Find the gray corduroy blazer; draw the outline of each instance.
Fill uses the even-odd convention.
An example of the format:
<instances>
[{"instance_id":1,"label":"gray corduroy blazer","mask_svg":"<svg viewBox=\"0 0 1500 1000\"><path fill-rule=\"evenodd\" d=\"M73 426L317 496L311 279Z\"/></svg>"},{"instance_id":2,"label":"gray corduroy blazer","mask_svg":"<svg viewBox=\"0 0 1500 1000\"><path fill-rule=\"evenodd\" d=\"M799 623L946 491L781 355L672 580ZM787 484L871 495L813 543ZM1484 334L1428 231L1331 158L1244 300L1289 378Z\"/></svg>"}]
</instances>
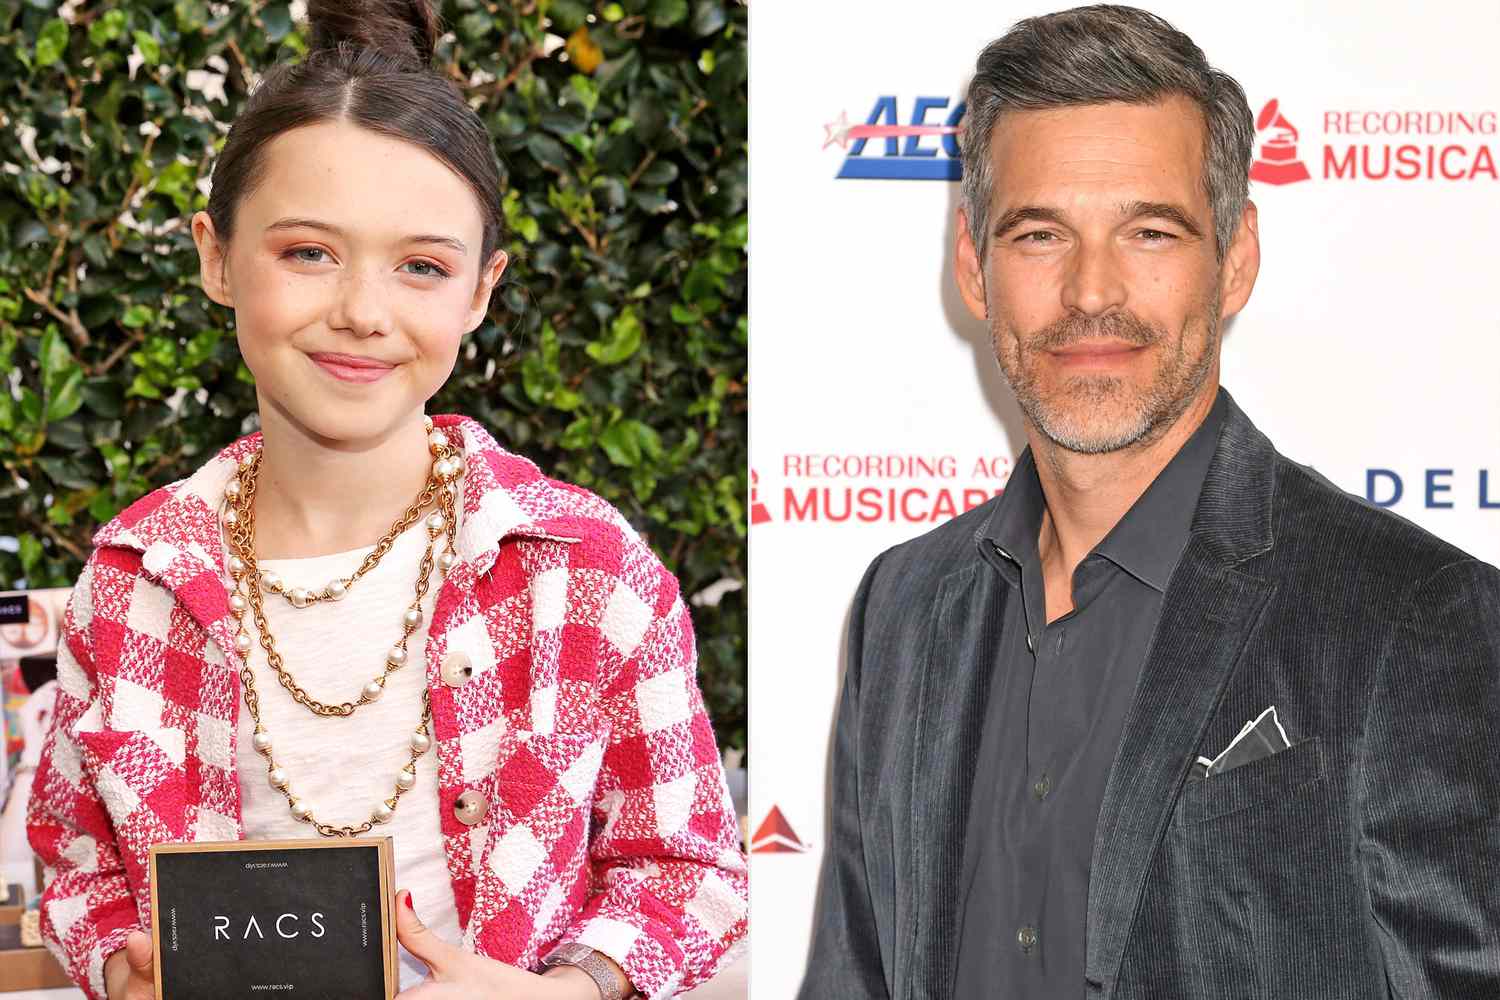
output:
<instances>
[{"instance_id":1,"label":"gray corduroy blazer","mask_svg":"<svg viewBox=\"0 0 1500 1000\"><path fill-rule=\"evenodd\" d=\"M1183 556L1172 578L1108 781L1095 835L1086 929L1087 957L1072 998L1120 1000L1369 1000L1377 997L1500 999L1500 573L1389 512L1373 508L1278 454L1232 400ZM869 569L856 596L832 760L830 824L803 1000L948 1000L953 994L961 862L981 727L1007 587L979 547L993 501L883 554ZM1273 704L1293 746L1204 780L1188 780L1194 758L1216 756L1248 721ZM1014 928L995 928L995 948L1016 947Z\"/></svg>"}]
</instances>

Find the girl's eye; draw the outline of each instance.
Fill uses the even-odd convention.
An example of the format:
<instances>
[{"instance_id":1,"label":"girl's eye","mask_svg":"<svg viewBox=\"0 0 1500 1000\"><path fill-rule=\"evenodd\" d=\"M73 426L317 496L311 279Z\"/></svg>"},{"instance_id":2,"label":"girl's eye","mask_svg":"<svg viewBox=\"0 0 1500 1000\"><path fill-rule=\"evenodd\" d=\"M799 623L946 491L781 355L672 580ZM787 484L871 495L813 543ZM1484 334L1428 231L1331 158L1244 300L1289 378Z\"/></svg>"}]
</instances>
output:
<instances>
[{"instance_id":1,"label":"girl's eye","mask_svg":"<svg viewBox=\"0 0 1500 1000\"><path fill-rule=\"evenodd\" d=\"M407 272L420 276L427 276L445 278L450 276L448 271L434 262L425 260L408 261L404 266L418 269Z\"/></svg>"},{"instance_id":2,"label":"girl's eye","mask_svg":"<svg viewBox=\"0 0 1500 1000\"><path fill-rule=\"evenodd\" d=\"M305 263L321 263L327 255L323 249L318 247L298 247L283 253L283 258L290 257ZM305 256L310 254L322 256Z\"/></svg>"}]
</instances>

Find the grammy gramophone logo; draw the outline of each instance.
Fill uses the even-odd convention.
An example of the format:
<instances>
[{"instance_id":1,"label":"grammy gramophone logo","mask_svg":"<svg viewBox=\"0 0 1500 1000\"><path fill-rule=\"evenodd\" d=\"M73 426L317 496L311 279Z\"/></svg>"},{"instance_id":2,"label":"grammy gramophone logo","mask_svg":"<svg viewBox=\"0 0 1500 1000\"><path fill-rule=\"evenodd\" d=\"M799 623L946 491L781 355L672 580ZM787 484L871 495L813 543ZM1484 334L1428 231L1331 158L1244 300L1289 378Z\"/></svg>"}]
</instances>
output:
<instances>
[{"instance_id":1,"label":"grammy gramophone logo","mask_svg":"<svg viewBox=\"0 0 1500 1000\"><path fill-rule=\"evenodd\" d=\"M1262 139L1258 155L1251 166L1249 176L1252 181L1274 185L1282 185L1310 179L1309 170L1298 157L1297 148L1298 131L1279 111L1278 101L1273 98L1267 102L1258 115L1256 122L1257 134Z\"/></svg>"}]
</instances>

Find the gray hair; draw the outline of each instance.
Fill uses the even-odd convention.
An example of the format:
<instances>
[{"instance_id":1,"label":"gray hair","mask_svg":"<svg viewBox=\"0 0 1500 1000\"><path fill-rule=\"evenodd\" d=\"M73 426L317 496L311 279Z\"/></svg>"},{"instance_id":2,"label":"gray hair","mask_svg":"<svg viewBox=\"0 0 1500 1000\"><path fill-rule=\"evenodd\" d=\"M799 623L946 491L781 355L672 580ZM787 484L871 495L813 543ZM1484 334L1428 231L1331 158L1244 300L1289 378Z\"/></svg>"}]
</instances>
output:
<instances>
[{"instance_id":1,"label":"gray hair","mask_svg":"<svg viewBox=\"0 0 1500 1000\"><path fill-rule=\"evenodd\" d=\"M1201 109L1206 124L1203 185L1212 209L1217 255L1222 260L1248 200L1248 175L1255 133L1254 121L1243 90L1233 78L1209 65L1202 51L1189 37L1155 14L1126 6L1094 5L1023 20L981 52L967 94L964 130L961 134L962 195L971 237L982 260L986 256L991 195L990 136L1001 113L1109 103L1152 104L1176 94L1188 98Z\"/></svg>"}]
</instances>

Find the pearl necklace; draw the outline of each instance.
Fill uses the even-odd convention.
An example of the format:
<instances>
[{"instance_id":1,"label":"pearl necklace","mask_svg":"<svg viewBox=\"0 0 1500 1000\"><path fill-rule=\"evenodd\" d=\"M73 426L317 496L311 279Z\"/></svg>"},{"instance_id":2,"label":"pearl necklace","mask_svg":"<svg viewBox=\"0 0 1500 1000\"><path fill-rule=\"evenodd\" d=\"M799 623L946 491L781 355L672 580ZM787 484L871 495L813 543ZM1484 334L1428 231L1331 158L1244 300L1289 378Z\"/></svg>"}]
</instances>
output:
<instances>
[{"instance_id":1,"label":"pearl necklace","mask_svg":"<svg viewBox=\"0 0 1500 1000\"><path fill-rule=\"evenodd\" d=\"M317 821L312 804L292 792L289 775L274 759L272 738L260 720L258 696L248 658L254 644L243 621L247 611L252 613L270 665L295 701L321 717L347 716L380 697L389 674L407 662L407 641L424 620L420 606L426 593L434 564L433 549L438 537L446 532L447 549L437 563L444 578L454 563L456 479L463 473L463 459L426 417L430 449L436 460L424 489L403 517L395 523L354 575L341 583L336 594L331 583L318 598L336 601L347 593L348 585L368 572L390 549L397 536L411 526L435 499L442 509L426 518L427 544L420 566L413 602L403 614L403 637L388 651L384 672L364 686L357 701L327 705L312 698L293 680L276 650L262 608L262 586L266 586L265 575L256 573L253 503L261 453L244 457L227 485L221 516L232 551L227 567L233 580L228 601L238 626L234 644L243 661L240 674L245 702L255 725L251 745L266 759L268 783L286 798L293 818L311 824L322 837L354 837L369 831L377 823L387 823L394 815L400 796L416 785L416 761L431 747L431 709L427 692L423 690L421 718L409 741L409 759L396 776L394 793L376 805L369 820L358 826L337 826ZM311 600L298 601L288 596L294 607L305 607Z\"/></svg>"}]
</instances>

